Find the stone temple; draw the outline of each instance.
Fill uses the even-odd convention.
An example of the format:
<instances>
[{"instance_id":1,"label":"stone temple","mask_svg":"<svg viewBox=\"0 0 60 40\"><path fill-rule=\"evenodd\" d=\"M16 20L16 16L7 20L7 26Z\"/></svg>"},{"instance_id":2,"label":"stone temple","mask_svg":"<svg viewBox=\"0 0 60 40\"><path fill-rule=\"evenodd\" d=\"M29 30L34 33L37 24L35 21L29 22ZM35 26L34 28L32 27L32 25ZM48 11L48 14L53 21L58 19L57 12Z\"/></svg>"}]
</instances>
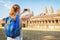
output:
<instances>
[{"instance_id":1,"label":"stone temple","mask_svg":"<svg viewBox=\"0 0 60 40\"><path fill-rule=\"evenodd\" d=\"M42 29L49 28L53 28L51 29L58 28L56 29L60 28L60 10L59 8L55 14L53 8L54 7L50 7L48 11L46 7L43 9L43 13L41 13L35 16L34 16L32 11L30 15L29 13L27 16L22 17L22 22L21 20L22 24L23 27L34 28L44 28Z\"/></svg>"}]
</instances>

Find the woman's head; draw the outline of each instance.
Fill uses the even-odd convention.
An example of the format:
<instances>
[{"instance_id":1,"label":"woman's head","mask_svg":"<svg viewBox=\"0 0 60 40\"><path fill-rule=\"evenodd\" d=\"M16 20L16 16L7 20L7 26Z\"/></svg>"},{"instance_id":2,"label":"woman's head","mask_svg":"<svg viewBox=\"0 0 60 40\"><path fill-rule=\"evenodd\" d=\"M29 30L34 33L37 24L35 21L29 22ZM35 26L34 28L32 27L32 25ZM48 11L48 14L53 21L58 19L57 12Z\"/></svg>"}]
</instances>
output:
<instances>
[{"instance_id":1,"label":"woman's head","mask_svg":"<svg viewBox=\"0 0 60 40\"><path fill-rule=\"evenodd\" d=\"M11 9L10 11L10 15L15 15L16 13L20 13L20 6L18 4L14 4Z\"/></svg>"}]
</instances>

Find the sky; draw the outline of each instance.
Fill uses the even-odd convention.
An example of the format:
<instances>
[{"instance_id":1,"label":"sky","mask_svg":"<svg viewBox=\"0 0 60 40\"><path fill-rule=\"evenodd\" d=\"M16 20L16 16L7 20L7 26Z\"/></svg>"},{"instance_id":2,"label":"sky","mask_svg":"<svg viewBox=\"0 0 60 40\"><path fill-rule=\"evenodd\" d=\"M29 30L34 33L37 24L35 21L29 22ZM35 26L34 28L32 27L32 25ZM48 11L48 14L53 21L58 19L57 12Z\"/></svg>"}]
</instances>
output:
<instances>
[{"instance_id":1,"label":"sky","mask_svg":"<svg viewBox=\"0 0 60 40\"><path fill-rule=\"evenodd\" d=\"M43 8L46 7L47 7L47 10L49 10L50 6L52 6L54 10L54 13L56 13L57 9L60 9L60 0L0 0L0 19L7 17L9 15L10 9L12 6L12 5L17 4L21 7L21 11L26 8L30 8L33 12L35 16L38 15L38 14L43 12Z\"/></svg>"}]
</instances>

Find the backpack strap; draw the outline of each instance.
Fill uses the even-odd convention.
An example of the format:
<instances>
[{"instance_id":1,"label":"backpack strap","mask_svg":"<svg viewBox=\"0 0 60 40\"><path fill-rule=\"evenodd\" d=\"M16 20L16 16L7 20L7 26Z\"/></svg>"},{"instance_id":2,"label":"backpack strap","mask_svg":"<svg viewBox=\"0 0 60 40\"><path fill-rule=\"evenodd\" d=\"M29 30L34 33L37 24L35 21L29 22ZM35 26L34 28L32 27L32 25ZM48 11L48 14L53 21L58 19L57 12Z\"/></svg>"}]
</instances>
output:
<instances>
[{"instance_id":1,"label":"backpack strap","mask_svg":"<svg viewBox=\"0 0 60 40\"><path fill-rule=\"evenodd\" d=\"M8 21L10 23L11 23L13 18L9 17L7 17L6 20L6 25Z\"/></svg>"},{"instance_id":2,"label":"backpack strap","mask_svg":"<svg viewBox=\"0 0 60 40\"><path fill-rule=\"evenodd\" d=\"M16 14L16 27L19 27L19 22L20 22L19 18L19 14Z\"/></svg>"},{"instance_id":3,"label":"backpack strap","mask_svg":"<svg viewBox=\"0 0 60 40\"><path fill-rule=\"evenodd\" d=\"M5 21L7 24L7 20L10 18L8 17L6 17Z\"/></svg>"}]
</instances>

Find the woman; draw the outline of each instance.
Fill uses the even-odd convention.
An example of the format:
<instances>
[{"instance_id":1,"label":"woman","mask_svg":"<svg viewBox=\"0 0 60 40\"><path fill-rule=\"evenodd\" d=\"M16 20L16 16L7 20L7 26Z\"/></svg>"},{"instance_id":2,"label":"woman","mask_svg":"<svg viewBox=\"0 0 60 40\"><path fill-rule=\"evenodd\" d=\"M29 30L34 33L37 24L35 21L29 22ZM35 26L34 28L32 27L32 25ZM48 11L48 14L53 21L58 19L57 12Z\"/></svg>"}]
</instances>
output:
<instances>
[{"instance_id":1,"label":"woman","mask_svg":"<svg viewBox=\"0 0 60 40\"><path fill-rule=\"evenodd\" d=\"M20 12L20 6L16 4L14 5L13 5L10 11L9 16L9 17L14 19L15 22L16 20L16 15L21 15ZM20 34L19 36L15 37L16 38L8 37L7 35L7 40L21 40ZM21 33L21 30L18 32ZM24 13L24 12L25 11L21 12ZM10 22L6 23L9 24L9 23ZM19 17L18 16L18 18L19 18ZM18 19L17 18L17 20L18 20ZM17 25L17 24L16 23L16 25Z\"/></svg>"}]
</instances>

